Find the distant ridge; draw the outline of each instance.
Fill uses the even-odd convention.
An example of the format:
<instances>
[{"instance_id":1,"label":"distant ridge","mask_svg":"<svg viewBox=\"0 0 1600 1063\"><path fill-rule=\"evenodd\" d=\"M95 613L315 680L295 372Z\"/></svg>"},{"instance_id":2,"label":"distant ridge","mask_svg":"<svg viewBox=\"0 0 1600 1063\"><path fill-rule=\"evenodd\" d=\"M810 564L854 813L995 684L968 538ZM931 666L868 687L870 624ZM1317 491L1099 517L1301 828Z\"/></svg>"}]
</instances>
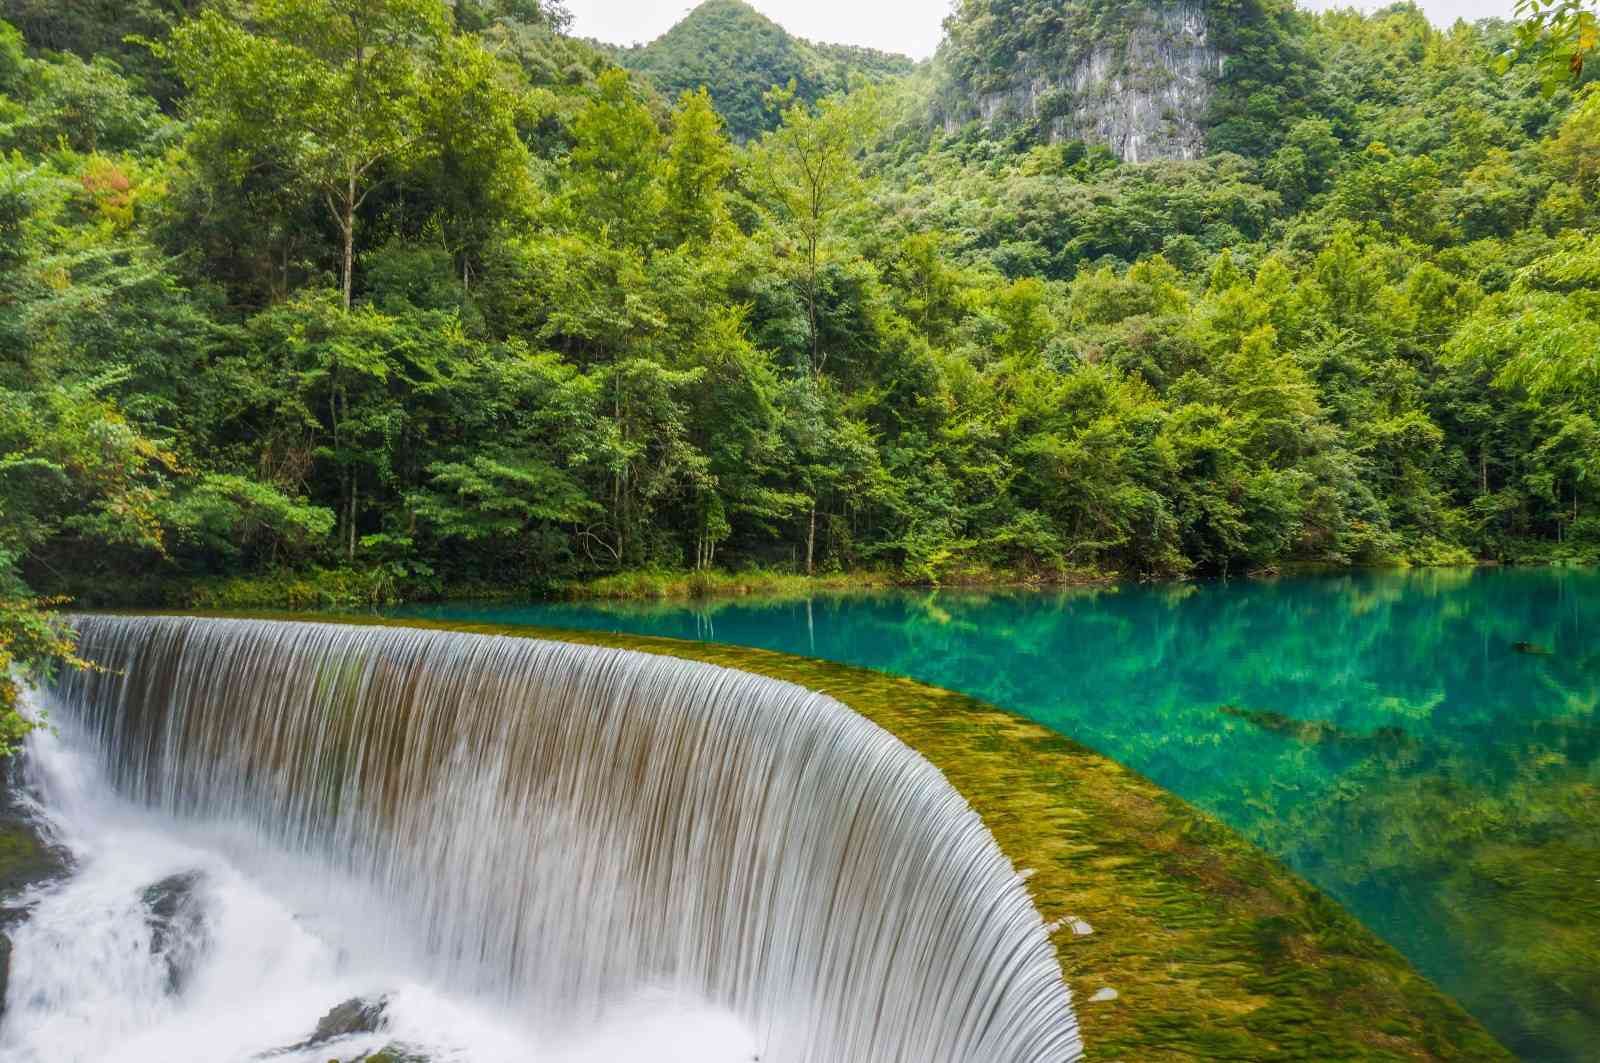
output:
<instances>
[{"instance_id":1,"label":"distant ridge","mask_svg":"<svg viewBox=\"0 0 1600 1063\"><path fill-rule=\"evenodd\" d=\"M794 82L800 99L814 100L847 87L853 79L878 80L911 72L915 64L907 57L856 46L815 43L794 36L742 0L706 0L662 36L646 45L616 49L613 53L620 64L646 77L669 100L705 85L734 137L746 141L775 126L778 118L764 107L762 95L773 86Z\"/></svg>"}]
</instances>

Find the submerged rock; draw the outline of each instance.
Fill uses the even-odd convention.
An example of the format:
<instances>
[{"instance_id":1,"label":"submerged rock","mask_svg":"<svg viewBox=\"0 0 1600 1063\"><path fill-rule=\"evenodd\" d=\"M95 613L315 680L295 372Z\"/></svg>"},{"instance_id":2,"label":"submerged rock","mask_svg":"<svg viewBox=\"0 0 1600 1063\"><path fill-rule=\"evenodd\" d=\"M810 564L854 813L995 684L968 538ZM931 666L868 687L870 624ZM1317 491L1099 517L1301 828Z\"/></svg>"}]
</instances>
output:
<instances>
[{"instance_id":1,"label":"submerged rock","mask_svg":"<svg viewBox=\"0 0 1600 1063\"><path fill-rule=\"evenodd\" d=\"M1274 711L1251 710L1232 705L1221 705L1217 711L1246 721L1262 729L1307 744L1338 744L1350 746L1389 747L1405 744L1410 740L1403 728L1391 725L1379 727L1369 734L1347 731L1328 721L1320 720L1302 720Z\"/></svg>"},{"instance_id":2,"label":"submerged rock","mask_svg":"<svg viewBox=\"0 0 1600 1063\"><path fill-rule=\"evenodd\" d=\"M151 952L164 960L167 970L167 991L175 995L181 993L208 949L210 944L203 899L200 892L205 877L201 871L188 871L168 877L146 888L142 896L151 930Z\"/></svg>"}]
</instances>

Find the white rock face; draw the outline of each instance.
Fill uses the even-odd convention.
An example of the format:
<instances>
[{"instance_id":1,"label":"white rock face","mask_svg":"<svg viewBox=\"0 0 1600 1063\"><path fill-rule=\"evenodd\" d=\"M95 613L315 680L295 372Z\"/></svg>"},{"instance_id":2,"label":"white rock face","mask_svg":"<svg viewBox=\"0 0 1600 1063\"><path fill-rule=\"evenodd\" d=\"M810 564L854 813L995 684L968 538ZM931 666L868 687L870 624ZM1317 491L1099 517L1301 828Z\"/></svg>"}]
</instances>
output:
<instances>
[{"instance_id":1,"label":"white rock face","mask_svg":"<svg viewBox=\"0 0 1600 1063\"><path fill-rule=\"evenodd\" d=\"M1203 121L1227 56L1211 43L1207 15L1200 3L1186 1L1139 13L1125 40L1095 46L1070 69L1046 69L1020 56L1018 79L1010 88L978 95L972 112L945 115L945 128L951 133L975 116L987 124L1038 120L1048 115L1050 139L1055 142L1077 139L1106 145L1126 162L1195 158L1204 153Z\"/></svg>"}]
</instances>

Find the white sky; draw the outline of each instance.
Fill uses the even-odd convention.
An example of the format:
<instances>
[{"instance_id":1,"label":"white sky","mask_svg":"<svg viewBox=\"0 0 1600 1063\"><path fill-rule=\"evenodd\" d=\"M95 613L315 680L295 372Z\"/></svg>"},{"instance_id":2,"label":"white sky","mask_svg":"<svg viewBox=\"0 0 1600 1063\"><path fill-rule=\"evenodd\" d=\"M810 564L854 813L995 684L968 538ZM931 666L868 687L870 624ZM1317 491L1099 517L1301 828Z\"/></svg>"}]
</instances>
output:
<instances>
[{"instance_id":1,"label":"white sky","mask_svg":"<svg viewBox=\"0 0 1600 1063\"><path fill-rule=\"evenodd\" d=\"M931 55L942 37L941 24L951 5L951 0L749 0L753 6L797 36L819 41L863 45L922 58ZM574 17L573 33L623 45L649 42L664 33L698 4L696 0L565 0ZM1447 25L1459 17L1474 19L1494 16L1509 17L1515 0L1421 0L1421 6L1435 23ZM1355 6L1369 10L1386 5L1376 0L1300 0L1305 5L1319 10L1335 6Z\"/></svg>"}]
</instances>

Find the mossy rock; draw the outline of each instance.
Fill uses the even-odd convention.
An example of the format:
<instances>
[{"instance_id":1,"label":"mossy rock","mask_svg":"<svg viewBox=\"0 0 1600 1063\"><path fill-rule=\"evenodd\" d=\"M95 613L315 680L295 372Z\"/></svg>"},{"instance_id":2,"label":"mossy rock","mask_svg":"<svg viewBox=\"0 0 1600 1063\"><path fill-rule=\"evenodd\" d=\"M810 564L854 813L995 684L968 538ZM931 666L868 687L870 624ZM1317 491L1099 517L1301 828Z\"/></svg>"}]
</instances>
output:
<instances>
[{"instance_id":1,"label":"mossy rock","mask_svg":"<svg viewBox=\"0 0 1600 1063\"><path fill-rule=\"evenodd\" d=\"M358 1057L350 1063L430 1063L429 1057L412 1048L402 1045L388 1045L374 1053Z\"/></svg>"},{"instance_id":2,"label":"mossy rock","mask_svg":"<svg viewBox=\"0 0 1600 1063\"><path fill-rule=\"evenodd\" d=\"M52 855L52 850L40 840L36 833L22 823L0 822L0 895L12 895L43 877L48 877L60 863Z\"/></svg>"},{"instance_id":3,"label":"mossy rock","mask_svg":"<svg viewBox=\"0 0 1600 1063\"><path fill-rule=\"evenodd\" d=\"M69 866L67 855L45 839L31 820L13 804L8 794L0 797L0 899L11 897L32 886L46 882L65 874Z\"/></svg>"},{"instance_id":4,"label":"mossy rock","mask_svg":"<svg viewBox=\"0 0 1600 1063\"><path fill-rule=\"evenodd\" d=\"M1503 1061L1514 1058L1453 1000L1413 970L1406 960L1332 900L1228 828L1142 777L1046 727L961 694L873 671L748 648L606 633L361 617L347 622L541 638L663 654L758 673L829 694L894 734L931 760L979 812L1014 865L1032 872L1026 884L1045 920L1054 926L1058 953L1073 995L1089 1060L1148 1063L1230 1060L1251 1063L1402 1060ZM292 618L328 622L327 615ZM1074 932L1075 921L1093 932Z\"/></svg>"}]
</instances>

